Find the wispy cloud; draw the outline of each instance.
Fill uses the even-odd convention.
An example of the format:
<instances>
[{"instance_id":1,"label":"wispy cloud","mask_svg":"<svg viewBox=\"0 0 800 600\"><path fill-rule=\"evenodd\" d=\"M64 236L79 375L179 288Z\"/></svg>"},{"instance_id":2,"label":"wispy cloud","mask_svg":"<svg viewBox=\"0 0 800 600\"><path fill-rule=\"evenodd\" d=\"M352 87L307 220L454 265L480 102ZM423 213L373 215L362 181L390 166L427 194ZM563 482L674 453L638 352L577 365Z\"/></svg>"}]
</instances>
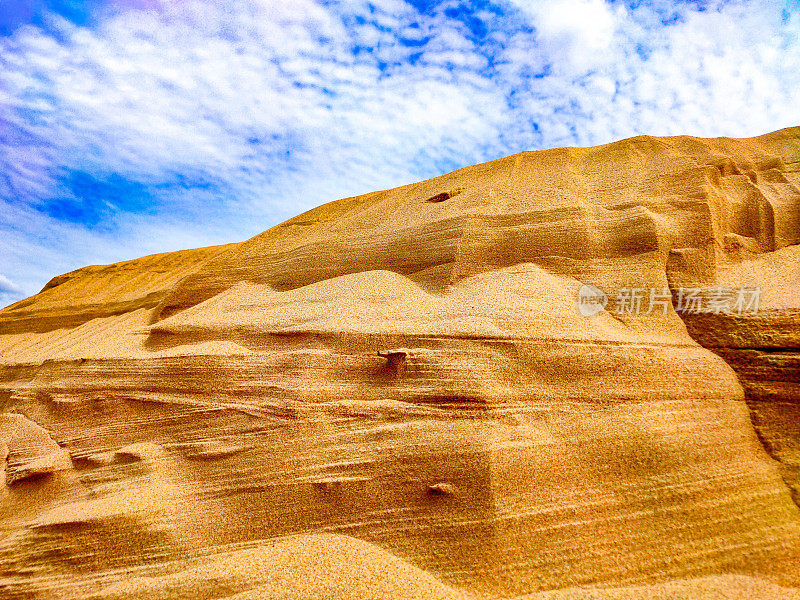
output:
<instances>
[{"instance_id":1,"label":"wispy cloud","mask_svg":"<svg viewBox=\"0 0 800 600\"><path fill-rule=\"evenodd\" d=\"M22 291L21 288L8 278L0 274L0 294L4 293L9 294L18 293Z\"/></svg>"},{"instance_id":2,"label":"wispy cloud","mask_svg":"<svg viewBox=\"0 0 800 600\"><path fill-rule=\"evenodd\" d=\"M515 0L471 3L386 0L235 0L225 3L197 0L99 1L78 18L61 9L42 13L0 41L0 250L8 260L1 269L30 294L53 274L85 264L125 259L144 253L244 238L323 201L404 183L521 150L573 144L598 144L638 133L748 136L800 123L800 13L796 4L734 1L622 3L599 0Z\"/></svg>"},{"instance_id":3,"label":"wispy cloud","mask_svg":"<svg viewBox=\"0 0 800 600\"><path fill-rule=\"evenodd\" d=\"M0 303L10 303L14 301L22 294L25 293L23 289L10 279L0 273Z\"/></svg>"}]
</instances>

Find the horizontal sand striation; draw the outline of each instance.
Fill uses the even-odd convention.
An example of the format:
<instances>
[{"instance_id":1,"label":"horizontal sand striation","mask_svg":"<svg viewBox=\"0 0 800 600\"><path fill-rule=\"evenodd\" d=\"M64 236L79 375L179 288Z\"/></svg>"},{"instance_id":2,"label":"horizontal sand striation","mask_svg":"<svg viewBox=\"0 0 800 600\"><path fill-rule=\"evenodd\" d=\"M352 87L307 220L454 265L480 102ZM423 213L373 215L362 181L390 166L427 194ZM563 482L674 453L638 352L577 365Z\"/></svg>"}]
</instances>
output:
<instances>
[{"instance_id":1,"label":"horizontal sand striation","mask_svg":"<svg viewBox=\"0 0 800 600\"><path fill-rule=\"evenodd\" d=\"M750 139L634 138L603 146L522 153L418 183L323 205L239 244L157 255L104 267L89 267L55 278L40 294L0 311L0 437L5 479L0 488L0 587L20 597L57 598L252 598L509 597L546 592L548 597L774 597L800 585L800 511L796 506L799 435L797 356L800 307L800 127ZM763 288L763 310L756 314L678 313L668 299L681 288L702 288L705 299L715 286ZM615 314L615 295L624 286L667 295L664 305L642 314ZM609 294L608 311L588 319L579 313L575 298L585 283ZM18 440L38 440L22 452Z\"/></svg>"}]
</instances>

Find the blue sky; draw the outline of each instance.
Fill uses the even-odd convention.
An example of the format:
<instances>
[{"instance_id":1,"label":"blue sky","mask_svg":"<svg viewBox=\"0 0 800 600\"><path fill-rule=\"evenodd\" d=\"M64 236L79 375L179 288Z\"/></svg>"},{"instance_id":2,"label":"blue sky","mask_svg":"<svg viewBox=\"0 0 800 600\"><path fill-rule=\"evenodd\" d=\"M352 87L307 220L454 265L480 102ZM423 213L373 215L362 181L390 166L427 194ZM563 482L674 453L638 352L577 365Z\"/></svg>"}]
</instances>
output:
<instances>
[{"instance_id":1,"label":"blue sky","mask_svg":"<svg viewBox=\"0 0 800 600\"><path fill-rule=\"evenodd\" d=\"M777 2L724 1L483 0L469 4L447 0L231 0L224 2L205 0L0 0L0 306L36 292L52 276L84 265L113 262L151 253L244 239L313 206L342 197L407 183L523 150L569 145L595 145L638 134L721 136L749 136L800 123L800 6L796 0Z\"/></svg>"}]
</instances>

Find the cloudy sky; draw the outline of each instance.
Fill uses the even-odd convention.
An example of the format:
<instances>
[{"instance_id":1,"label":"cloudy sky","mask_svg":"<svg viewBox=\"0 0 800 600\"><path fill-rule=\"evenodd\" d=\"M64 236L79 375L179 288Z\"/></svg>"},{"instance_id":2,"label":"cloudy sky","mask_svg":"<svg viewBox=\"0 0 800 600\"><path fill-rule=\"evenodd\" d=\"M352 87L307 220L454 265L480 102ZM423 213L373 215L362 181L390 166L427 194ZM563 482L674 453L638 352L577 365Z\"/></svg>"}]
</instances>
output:
<instances>
[{"instance_id":1,"label":"cloudy sky","mask_svg":"<svg viewBox=\"0 0 800 600\"><path fill-rule=\"evenodd\" d=\"M36 292L52 276L84 265L113 262L155 252L241 240L322 202L415 181L526 149L599 144L639 134L721 136L751 136L800 123L800 1L731 1L481 0L470 4L447 0L0 0L0 306Z\"/></svg>"}]
</instances>

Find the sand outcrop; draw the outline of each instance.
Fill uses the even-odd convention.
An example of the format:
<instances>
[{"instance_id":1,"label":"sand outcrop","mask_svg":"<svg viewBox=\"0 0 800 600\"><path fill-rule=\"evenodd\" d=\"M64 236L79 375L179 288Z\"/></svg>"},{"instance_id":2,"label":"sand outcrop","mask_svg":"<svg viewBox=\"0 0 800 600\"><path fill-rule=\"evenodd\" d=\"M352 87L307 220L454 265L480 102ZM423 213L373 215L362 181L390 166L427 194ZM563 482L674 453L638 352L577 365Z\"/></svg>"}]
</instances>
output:
<instances>
[{"instance_id":1,"label":"sand outcrop","mask_svg":"<svg viewBox=\"0 0 800 600\"><path fill-rule=\"evenodd\" d=\"M51 442L25 464L43 477L15 487L18 469L6 458L0 549L1 586L40 597L280 597L508 597L546 593L552 598L591 597L709 597L729 593L767 598L800 585L800 412L797 408L800 377L800 127L750 139L634 138L603 146L527 152L396 189L330 202L239 244L153 256L105 267L89 267L54 279L40 294L0 311L0 398L6 423L31 423ZM579 302L588 289L606 308L588 317ZM80 559L81 535L96 542L91 557ZM25 518L10 518L9 501L26 508ZM13 454L2 428L3 457Z\"/></svg>"}]
</instances>

